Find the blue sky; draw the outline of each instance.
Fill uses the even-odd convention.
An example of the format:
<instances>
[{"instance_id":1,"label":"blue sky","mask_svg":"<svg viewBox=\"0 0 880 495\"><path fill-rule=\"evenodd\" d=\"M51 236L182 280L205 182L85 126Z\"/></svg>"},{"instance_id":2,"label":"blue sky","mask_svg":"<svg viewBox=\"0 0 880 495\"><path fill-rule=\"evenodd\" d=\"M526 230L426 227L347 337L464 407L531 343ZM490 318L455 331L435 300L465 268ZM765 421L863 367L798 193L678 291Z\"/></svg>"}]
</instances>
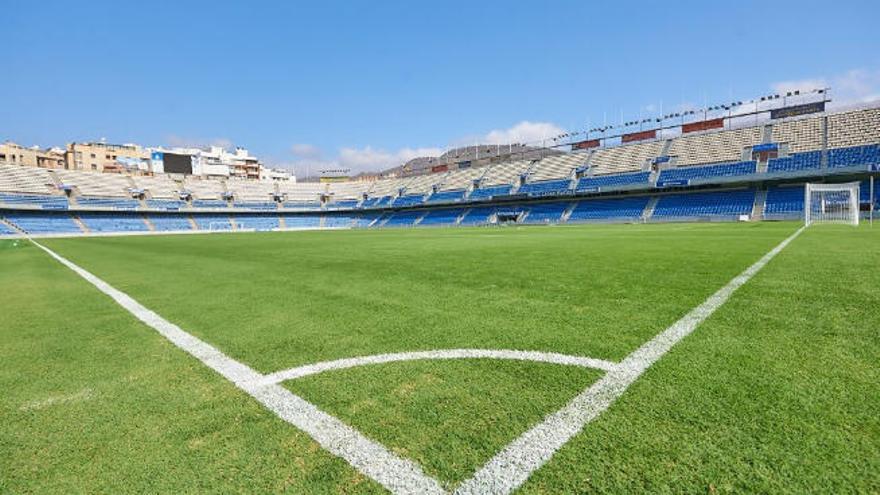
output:
<instances>
[{"instance_id":1,"label":"blue sky","mask_svg":"<svg viewBox=\"0 0 880 495\"><path fill-rule=\"evenodd\" d=\"M476 141L526 141L554 131L583 129L590 122L636 118L660 107L746 99L779 88L831 83L839 100L862 100L880 95L880 2L765 2L489 2L379 2L375 1L317 2L66 2L1 0L0 57L3 75L0 79L0 139L44 146L104 138L112 142L137 142L145 145L236 144L245 146L267 163L298 169L340 165L360 170L387 168L406 158Z\"/></svg>"}]
</instances>

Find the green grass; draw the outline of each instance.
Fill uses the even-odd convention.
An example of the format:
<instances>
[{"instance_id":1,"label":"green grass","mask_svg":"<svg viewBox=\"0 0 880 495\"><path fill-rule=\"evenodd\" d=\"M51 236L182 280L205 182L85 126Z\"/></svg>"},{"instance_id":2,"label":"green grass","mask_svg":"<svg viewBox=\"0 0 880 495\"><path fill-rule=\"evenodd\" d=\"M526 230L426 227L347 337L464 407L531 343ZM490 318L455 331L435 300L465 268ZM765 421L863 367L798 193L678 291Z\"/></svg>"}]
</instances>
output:
<instances>
[{"instance_id":1,"label":"green grass","mask_svg":"<svg viewBox=\"0 0 880 495\"><path fill-rule=\"evenodd\" d=\"M330 359L390 352L452 348L528 349L619 360L687 312L795 230L795 224L765 223L486 229L434 229L61 239L44 243L178 325L263 373ZM612 408L564 447L521 488L524 493L636 492L880 492L879 361L880 229L822 227L810 228L698 329L637 381ZM165 340L36 248L0 243L0 283L6 315L0 329L0 477L2 492L382 492L380 488ZM408 458L451 487L467 477L500 448L600 376L599 372L555 365L482 360L393 363L331 372L284 383L287 387Z\"/></svg>"}]
</instances>

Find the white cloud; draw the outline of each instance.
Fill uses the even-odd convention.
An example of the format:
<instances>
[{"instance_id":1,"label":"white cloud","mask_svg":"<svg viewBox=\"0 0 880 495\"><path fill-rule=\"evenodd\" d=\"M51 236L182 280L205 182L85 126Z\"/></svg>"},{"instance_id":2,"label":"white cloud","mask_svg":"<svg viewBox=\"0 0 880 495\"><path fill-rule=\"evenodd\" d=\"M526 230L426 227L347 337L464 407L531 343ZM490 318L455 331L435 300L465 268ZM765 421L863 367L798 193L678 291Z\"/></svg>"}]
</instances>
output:
<instances>
[{"instance_id":1,"label":"white cloud","mask_svg":"<svg viewBox=\"0 0 880 495\"><path fill-rule=\"evenodd\" d=\"M554 137L565 132L563 128L555 124L547 122L538 122L522 121L509 128L493 130L486 134L483 138L478 140L481 144L535 143L539 143L542 139Z\"/></svg>"},{"instance_id":2,"label":"white cloud","mask_svg":"<svg viewBox=\"0 0 880 495\"><path fill-rule=\"evenodd\" d=\"M431 156L439 156L443 151L438 148L403 148L396 151L387 151L367 146L363 148L342 148L339 153L338 163L344 168L350 168L355 173L381 170L401 165L412 158Z\"/></svg>"},{"instance_id":3,"label":"white cloud","mask_svg":"<svg viewBox=\"0 0 880 495\"><path fill-rule=\"evenodd\" d=\"M770 86L778 94L796 90L809 90L830 87L830 95L832 99L830 106L837 106L872 101L880 99L880 70L853 69L844 73L825 77L817 77L798 80L782 81L774 83Z\"/></svg>"},{"instance_id":4,"label":"white cloud","mask_svg":"<svg viewBox=\"0 0 880 495\"><path fill-rule=\"evenodd\" d=\"M298 143L291 146L291 151L295 156L303 158L309 158L313 159L321 156L321 150L316 146L310 144L302 143Z\"/></svg>"}]
</instances>

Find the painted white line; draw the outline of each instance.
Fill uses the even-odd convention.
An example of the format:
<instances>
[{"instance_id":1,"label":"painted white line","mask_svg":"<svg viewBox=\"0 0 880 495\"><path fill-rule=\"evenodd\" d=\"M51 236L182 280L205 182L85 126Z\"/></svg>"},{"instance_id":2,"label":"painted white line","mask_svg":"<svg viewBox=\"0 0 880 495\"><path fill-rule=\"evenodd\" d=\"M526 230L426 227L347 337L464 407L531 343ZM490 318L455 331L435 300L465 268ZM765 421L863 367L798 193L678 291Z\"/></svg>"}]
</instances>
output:
<instances>
[{"instance_id":1,"label":"painted white line","mask_svg":"<svg viewBox=\"0 0 880 495\"><path fill-rule=\"evenodd\" d=\"M338 370L367 365L416 360L459 359L484 358L531 361L598 369L610 372L617 364L608 361L586 357L581 357L549 352L509 350L467 349L449 349L443 350L408 352L386 354L340 359L301 366L265 375L262 384L272 384L316 374L331 370Z\"/></svg>"},{"instance_id":2,"label":"painted white line","mask_svg":"<svg viewBox=\"0 0 880 495\"><path fill-rule=\"evenodd\" d=\"M543 421L509 444L456 490L455 494L507 494L519 487L537 469L549 460L555 452L610 406L639 376L727 301L734 291L746 283L803 231L803 226L698 306L668 328L632 353L617 366L558 411L546 417Z\"/></svg>"},{"instance_id":3,"label":"painted white line","mask_svg":"<svg viewBox=\"0 0 880 495\"><path fill-rule=\"evenodd\" d=\"M262 385L263 376L249 367L227 356L214 347L188 333L146 308L129 296L32 239L32 243L89 282L143 322L153 328L178 347L198 359L233 383L283 419L308 434L326 450L344 459L361 472L375 480L392 492L400 494L445 493L437 481L423 473L417 464L398 457L379 444L372 441L354 429L279 385Z\"/></svg>"}]
</instances>

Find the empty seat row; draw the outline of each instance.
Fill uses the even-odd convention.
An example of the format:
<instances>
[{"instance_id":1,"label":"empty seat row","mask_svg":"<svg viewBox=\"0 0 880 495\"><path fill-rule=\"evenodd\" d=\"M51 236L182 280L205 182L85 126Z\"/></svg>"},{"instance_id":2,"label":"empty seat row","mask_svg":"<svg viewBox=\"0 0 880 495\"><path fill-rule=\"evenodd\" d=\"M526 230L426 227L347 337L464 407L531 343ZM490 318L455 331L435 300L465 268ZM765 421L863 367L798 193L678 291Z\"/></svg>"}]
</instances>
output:
<instances>
[{"instance_id":1,"label":"empty seat row","mask_svg":"<svg viewBox=\"0 0 880 495\"><path fill-rule=\"evenodd\" d=\"M736 217L750 214L753 208L755 199L755 190L750 188L745 190L727 191L704 193L690 193L674 194L660 197L653 213L653 218L686 218L719 217Z\"/></svg>"},{"instance_id":2,"label":"empty seat row","mask_svg":"<svg viewBox=\"0 0 880 495\"><path fill-rule=\"evenodd\" d=\"M581 192L626 186L641 184L647 184L650 176L650 172L638 172L636 173L614 174L580 178L577 184L576 191Z\"/></svg>"},{"instance_id":3,"label":"empty seat row","mask_svg":"<svg viewBox=\"0 0 880 495\"><path fill-rule=\"evenodd\" d=\"M742 161L740 162L703 166L694 166L666 169L662 171L657 182L669 181L694 180L733 176L749 175L756 173L756 161Z\"/></svg>"}]
</instances>

